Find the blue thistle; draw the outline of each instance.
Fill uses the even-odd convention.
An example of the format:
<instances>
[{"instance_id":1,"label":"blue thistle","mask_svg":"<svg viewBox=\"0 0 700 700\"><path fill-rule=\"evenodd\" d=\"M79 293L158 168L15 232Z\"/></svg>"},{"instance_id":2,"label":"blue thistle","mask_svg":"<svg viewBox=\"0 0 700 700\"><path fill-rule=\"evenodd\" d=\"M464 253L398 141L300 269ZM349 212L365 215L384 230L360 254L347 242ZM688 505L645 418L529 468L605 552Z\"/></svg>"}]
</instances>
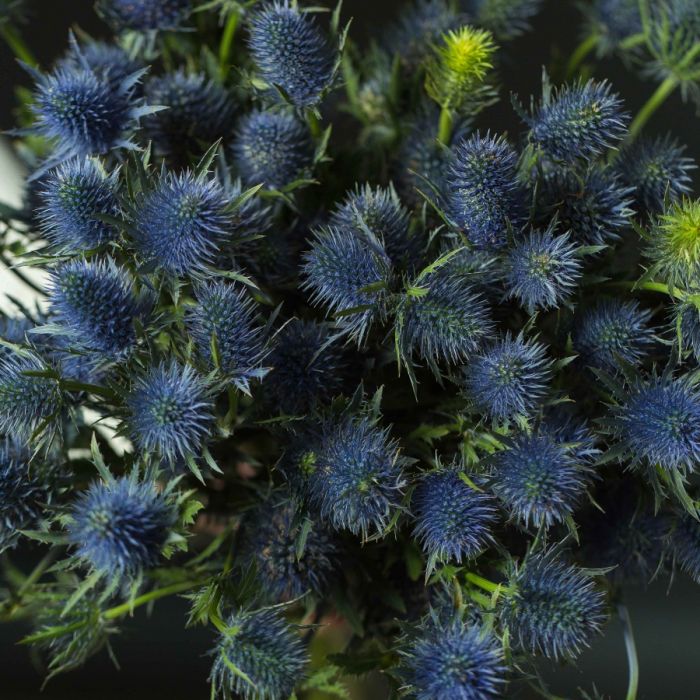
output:
<instances>
[{"instance_id":1,"label":"blue thistle","mask_svg":"<svg viewBox=\"0 0 700 700\"><path fill-rule=\"evenodd\" d=\"M363 341L372 322L382 315L384 301L391 274L390 262L381 242L352 228L337 229L328 227L315 231L310 250L304 254L303 272L305 279L302 288L311 291L311 303L324 305L333 313L357 309L355 313L345 315L338 319L339 325L348 331L359 342ZM366 289L372 285L381 285L380 289L374 291Z\"/></svg>"},{"instance_id":2,"label":"blue thistle","mask_svg":"<svg viewBox=\"0 0 700 700\"><path fill-rule=\"evenodd\" d=\"M456 227L477 247L486 248L502 247L506 242L509 230L518 227L522 222L524 213L522 191L517 180L517 154L503 137L495 138L487 134L484 138L478 133L462 141L455 147L450 163L444 191L447 212Z\"/></svg>"},{"instance_id":3,"label":"blue thistle","mask_svg":"<svg viewBox=\"0 0 700 700\"><path fill-rule=\"evenodd\" d=\"M222 281L201 284L196 290L197 303L188 313L186 321L189 332L193 338L198 354L210 368L217 364L222 373L231 379L235 386L248 393L250 379L263 377L265 373L261 366L265 353L262 329L256 321L257 312L254 303L244 291ZM211 354L216 348L215 357Z\"/></svg>"},{"instance_id":4,"label":"blue thistle","mask_svg":"<svg viewBox=\"0 0 700 700\"><path fill-rule=\"evenodd\" d=\"M382 429L367 417L346 417L338 421L325 425L321 442L309 483L312 503L319 509L322 518L337 530L348 530L365 538L372 529L381 533L388 523L393 510L400 502L402 482L401 465L397 443L390 439L388 429Z\"/></svg>"},{"instance_id":5,"label":"blue thistle","mask_svg":"<svg viewBox=\"0 0 700 700\"><path fill-rule=\"evenodd\" d=\"M102 220L100 216L118 217L120 211L117 196L118 170L108 176L98 163L90 158L69 161L50 172L42 182L42 189L39 194L41 205L37 212L42 229L51 243L61 250L72 252L95 249L116 239L120 233L114 226Z\"/></svg>"},{"instance_id":6,"label":"blue thistle","mask_svg":"<svg viewBox=\"0 0 700 700\"><path fill-rule=\"evenodd\" d=\"M671 536L671 544L675 559L681 567L696 583L700 583L700 525L697 518L687 514L684 514L678 517Z\"/></svg>"},{"instance_id":7,"label":"blue thistle","mask_svg":"<svg viewBox=\"0 0 700 700\"><path fill-rule=\"evenodd\" d=\"M249 700L286 700L292 694L294 687L302 678L308 659L300 637L278 612L268 609L254 611L238 610L227 619L227 629L222 632L215 650L215 659L210 678L217 698L229 700L233 697Z\"/></svg>"},{"instance_id":8,"label":"blue thistle","mask_svg":"<svg viewBox=\"0 0 700 700\"><path fill-rule=\"evenodd\" d=\"M504 339L484 350L472 358L465 372L465 390L478 409L494 419L506 420L529 415L541 404L547 389L547 384L552 375L551 364L547 357L545 345L527 340L521 335L515 338L508 334Z\"/></svg>"},{"instance_id":9,"label":"blue thistle","mask_svg":"<svg viewBox=\"0 0 700 700\"><path fill-rule=\"evenodd\" d=\"M273 86L280 88L288 99L297 107L309 107L317 104L332 81L334 69L334 55L328 43L310 14L297 8L296 3L291 6L288 0L281 2L268 3L251 17L249 25L250 34L248 44L254 61L263 79Z\"/></svg>"},{"instance_id":10,"label":"blue thistle","mask_svg":"<svg viewBox=\"0 0 700 700\"><path fill-rule=\"evenodd\" d=\"M201 455L213 421L212 406L203 380L188 366L182 367L173 362L168 365L161 364L152 368L136 381L127 399L130 415L128 423L129 431L139 449L146 455L156 452L172 466L183 461L188 461Z\"/></svg>"},{"instance_id":11,"label":"blue thistle","mask_svg":"<svg viewBox=\"0 0 700 700\"><path fill-rule=\"evenodd\" d=\"M556 308L570 297L575 290L582 273L582 263L578 248L571 240L569 232L559 235L555 234L552 225L545 230L534 229L526 236L516 241L513 247L508 253L506 265L507 269L505 280L506 288L511 297L515 297L530 314L534 314L537 310Z\"/></svg>"},{"instance_id":12,"label":"blue thistle","mask_svg":"<svg viewBox=\"0 0 700 700\"><path fill-rule=\"evenodd\" d=\"M0 338L15 344L22 345L28 344L28 334L36 325L32 319L24 315L22 316L12 317L0 315ZM12 352L8 347L0 345L0 357L6 354L11 356Z\"/></svg>"},{"instance_id":13,"label":"blue thistle","mask_svg":"<svg viewBox=\"0 0 700 700\"><path fill-rule=\"evenodd\" d=\"M188 170L177 174L163 171L154 185L136 205L133 215L134 237L133 243L138 252L150 263L174 275L180 275L201 273L214 259L220 247L229 237L232 218L229 207L231 203L219 182Z\"/></svg>"},{"instance_id":14,"label":"blue thistle","mask_svg":"<svg viewBox=\"0 0 700 700\"><path fill-rule=\"evenodd\" d=\"M115 44L100 41L90 40L79 47L74 42L64 57L60 60L58 65L69 69L78 70L85 64L99 77L109 81L112 85L117 86L124 80L144 68L143 62L139 59L131 56L121 47Z\"/></svg>"},{"instance_id":15,"label":"blue thistle","mask_svg":"<svg viewBox=\"0 0 700 700\"><path fill-rule=\"evenodd\" d=\"M138 577L143 571L156 565L176 519L176 510L163 493L158 490L153 482L139 480L133 475L104 482L96 481L76 500L71 509L71 518L67 526L69 540L76 548L76 555L93 569L105 576L126 580Z\"/></svg>"},{"instance_id":16,"label":"blue thistle","mask_svg":"<svg viewBox=\"0 0 700 700\"><path fill-rule=\"evenodd\" d=\"M615 299L604 299L591 308L577 315L573 335L573 348L588 366L613 372L619 370L622 363L640 365L654 345L654 332L648 325L652 314L647 310L641 309L636 301L623 302Z\"/></svg>"},{"instance_id":17,"label":"blue thistle","mask_svg":"<svg viewBox=\"0 0 700 700\"><path fill-rule=\"evenodd\" d=\"M193 0L98 0L97 9L103 17L119 31L128 30L142 31L157 30L171 30L180 28L187 19L193 9Z\"/></svg>"},{"instance_id":18,"label":"blue thistle","mask_svg":"<svg viewBox=\"0 0 700 700\"><path fill-rule=\"evenodd\" d=\"M474 17L477 24L492 32L496 38L503 41L512 39L525 33L531 28L531 20L540 10L544 0L463 0L462 4L469 15Z\"/></svg>"},{"instance_id":19,"label":"blue thistle","mask_svg":"<svg viewBox=\"0 0 700 700\"><path fill-rule=\"evenodd\" d=\"M492 530L497 518L497 513L492 496L467 484L460 476L458 469L451 468L430 472L423 476L413 494L411 504L415 520L413 536L421 542L423 549L431 560L460 562L476 557L493 541Z\"/></svg>"},{"instance_id":20,"label":"blue thistle","mask_svg":"<svg viewBox=\"0 0 700 700\"><path fill-rule=\"evenodd\" d=\"M523 650L541 654L551 659L574 658L589 645L592 637L600 632L602 626L606 620L605 597L601 591L596 589L594 579L582 569L568 564L551 554L532 556L521 569L515 573L510 582L511 592L503 601L501 609L502 619L511 636Z\"/></svg>"},{"instance_id":21,"label":"blue thistle","mask_svg":"<svg viewBox=\"0 0 700 700\"><path fill-rule=\"evenodd\" d=\"M409 690L411 696L417 700L494 700L503 697L506 672L501 645L493 634L475 624L469 626L454 616L448 621L441 621L435 616L424 623L415 639L401 652L404 658L400 668L400 676Z\"/></svg>"},{"instance_id":22,"label":"blue thistle","mask_svg":"<svg viewBox=\"0 0 700 700\"><path fill-rule=\"evenodd\" d=\"M264 383L264 389L268 392L271 402L283 413L294 414L305 413L319 404L325 404L341 392L344 382L345 363L342 348L330 335L325 325L311 321L292 319L276 334L268 360L271 370Z\"/></svg>"},{"instance_id":23,"label":"blue thistle","mask_svg":"<svg viewBox=\"0 0 700 700\"><path fill-rule=\"evenodd\" d=\"M700 309L691 301L684 300L674 305L672 319L672 331L676 337L679 330L683 349L691 351L696 359L700 361Z\"/></svg>"}]
</instances>

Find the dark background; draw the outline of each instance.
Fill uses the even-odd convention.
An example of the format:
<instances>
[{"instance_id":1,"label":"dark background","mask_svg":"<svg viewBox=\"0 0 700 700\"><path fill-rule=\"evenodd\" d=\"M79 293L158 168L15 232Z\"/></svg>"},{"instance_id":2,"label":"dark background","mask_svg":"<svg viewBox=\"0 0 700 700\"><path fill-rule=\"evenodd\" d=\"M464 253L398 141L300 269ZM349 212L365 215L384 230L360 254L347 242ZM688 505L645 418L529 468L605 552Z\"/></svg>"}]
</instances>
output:
<instances>
[{"instance_id":1,"label":"dark background","mask_svg":"<svg viewBox=\"0 0 700 700\"><path fill-rule=\"evenodd\" d=\"M82 670L55 679L40 694L41 676L32 663L28 649L14 644L27 631L20 625L0 625L0 699L5 700L89 700L164 698L171 700L208 700L209 691L206 679L211 665L207 653L213 641L210 632L201 628L184 631L185 601L176 599L159 601L149 618L141 608L113 644L122 668L118 672L104 653L90 660ZM700 697L697 678L700 665L700 588L685 577L678 577L669 593L665 582L656 583L647 590L631 589L625 593L636 634L641 672L639 700L693 700ZM501 71L504 86L524 96L539 92L542 66L550 63L555 55L569 55L578 42L580 22L573 0L548 0L531 33L509 44ZM571 698L579 686L590 691L594 681L600 691L616 700L625 696L627 670L621 629L617 622L611 622L603 639L581 657L577 668L544 667L544 673L552 682L552 691L563 698ZM92 0L33 0L34 14L22 33L45 66L65 50L68 27L75 23L94 36L104 35L106 29L92 11ZM650 133L670 131L688 146L688 154L700 162L700 132L694 107L674 95L654 117L647 128ZM388 18L406 6L405 0L344 0L344 15L354 17L352 36L357 39L378 33ZM615 59L599 63L595 74L607 77L626 100L629 110L636 113L654 87L640 81ZM13 86L31 84L4 44L0 43L0 129L12 127L14 103ZM520 128L506 96L480 118L480 126L496 131L518 132Z\"/></svg>"}]
</instances>

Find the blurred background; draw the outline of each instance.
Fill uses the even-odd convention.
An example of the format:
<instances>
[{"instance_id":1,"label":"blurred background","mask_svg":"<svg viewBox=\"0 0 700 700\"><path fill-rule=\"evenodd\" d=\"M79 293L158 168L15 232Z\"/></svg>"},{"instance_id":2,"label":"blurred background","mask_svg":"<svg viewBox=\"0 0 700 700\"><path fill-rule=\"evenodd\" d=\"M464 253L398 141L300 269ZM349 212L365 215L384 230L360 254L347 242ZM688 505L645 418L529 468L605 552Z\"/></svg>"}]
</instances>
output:
<instances>
[{"instance_id":1,"label":"blurred background","mask_svg":"<svg viewBox=\"0 0 700 700\"><path fill-rule=\"evenodd\" d=\"M151 612L140 609L113 643L122 670L117 670L105 653L90 660L82 670L55 679L41 692L42 675L26 648L15 643L27 632L21 625L0 625L0 699L5 700L94 700L165 698L169 700L206 700L209 696L208 677L212 634L202 628L183 630L187 601L175 599L160 601ZM653 584L647 590L631 589L625 595L634 626L641 670L639 700L692 700L700 697L696 679L700 657L697 634L700 629L700 588L685 577L677 577L669 592L666 581ZM532 31L509 44L501 72L504 86L524 97L540 91L542 67L558 55L568 56L579 41L580 19L575 0L548 0ZM580 697L579 687L591 693L593 681L601 694L612 699L624 698L627 681L627 668L621 626L613 621L594 649L584 654L576 667L543 666L542 672L551 682L551 690L562 699ZM24 37L45 67L65 50L69 26L77 25L95 37L106 35L106 28L93 12L91 0L29 0L35 6L29 22L24 28ZM694 105L684 103L676 93L649 123L649 133L671 132L688 147L687 154L700 162L700 131ZM378 34L389 19L407 5L406 0L344 0L344 16L354 18L351 33L356 41L367 41ZM32 84L4 44L0 42L0 129L6 130L14 124L15 88ZM639 80L615 59L598 63L595 74L607 77L626 100L629 110L634 113L645 101L654 87ZM13 157L6 138L0 136L0 201L18 204L22 196L21 166ZM477 125L498 132L518 133L521 128L505 93L499 104L485 111ZM0 265L0 308L7 308L6 294L25 295L30 292ZM381 700L386 694L365 686L357 694L363 700Z\"/></svg>"}]
</instances>

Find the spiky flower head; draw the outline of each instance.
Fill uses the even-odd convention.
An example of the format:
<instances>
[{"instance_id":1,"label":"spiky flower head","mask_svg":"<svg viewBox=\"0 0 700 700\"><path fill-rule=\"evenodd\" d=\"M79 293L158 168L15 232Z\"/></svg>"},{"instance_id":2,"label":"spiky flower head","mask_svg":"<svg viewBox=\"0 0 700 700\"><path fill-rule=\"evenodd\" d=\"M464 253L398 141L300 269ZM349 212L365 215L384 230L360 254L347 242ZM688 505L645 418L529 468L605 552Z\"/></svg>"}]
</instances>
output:
<instances>
[{"instance_id":1,"label":"spiky flower head","mask_svg":"<svg viewBox=\"0 0 700 700\"><path fill-rule=\"evenodd\" d=\"M517 180L517 154L503 137L482 136L478 133L460 142L455 148L450 163L444 191L447 212L453 222L475 246L485 248L500 247L506 243L509 229L519 227L523 216L522 193Z\"/></svg>"},{"instance_id":2,"label":"spiky flower head","mask_svg":"<svg viewBox=\"0 0 700 700\"><path fill-rule=\"evenodd\" d=\"M573 347L584 363L592 367L614 372L620 369L621 363L639 365L654 346L654 335L649 323L652 314L649 310L642 309L636 301L622 301L615 299L603 299L594 306L577 315L573 335Z\"/></svg>"},{"instance_id":3,"label":"spiky flower head","mask_svg":"<svg viewBox=\"0 0 700 700\"><path fill-rule=\"evenodd\" d=\"M545 75L542 100L527 120L530 130L530 140L555 162L572 163L578 160L590 162L618 143L626 135L629 115L622 110L623 103L619 96L611 91L611 86L607 81L597 82L591 80L585 83L581 81L558 89L553 88Z\"/></svg>"},{"instance_id":4,"label":"spiky flower head","mask_svg":"<svg viewBox=\"0 0 700 700\"><path fill-rule=\"evenodd\" d=\"M491 31L497 39L505 41L521 35L531 28L530 20L538 13L542 5L542 0L463 0L462 4L470 15L475 17L476 23L480 26Z\"/></svg>"},{"instance_id":5,"label":"spiky flower head","mask_svg":"<svg viewBox=\"0 0 700 700\"><path fill-rule=\"evenodd\" d=\"M26 315L16 316L10 316L0 315L0 338L14 344L23 345L28 344L28 334L36 325L34 321ZM7 347L0 345L0 356L7 355L11 355L12 351Z\"/></svg>"},{"instance_id":6,"label":"spiky flower head","mask_svg":"<svg viewBox=\"0 0 700 700\"><path fill-rule=\"evenodd\" d=\"M142 31L157 30L171 30L179 28L186 20L193 8L193 0L98 0L97 8L103 17L119 31L128 30Z\"/></svg>"},{"instance_id":7,"label":"spiky flower head","mask_svg":"<svg viewBox=\"0 0 700 700\"><path fill-rule=\"evenodd\" d=\"M695 582L700 583L700 525L697 518L689 514L684 514L678 517L671 536L671 544L676 560L680 566Z\"/></svg>"},{"instance_id":8,"label":"spiky flower head","mask_svg":"<svg viewBox=\"0 0 700 700\"><path fill-rule=\"evenodd\" d=\"M99 217L106 216L116 218L119 214L119 206L117 198L117 186L118 170L108 175L96 160L85 158L68 161L49 173L42 181L42 188L39 194L41 205L37 212L43 231L51 243L61 250L72 253L96 248L117 238L119 230Z\"/></svg>"},{"instance_id":9,"label":"spiky flower head","mask_svg":"<svg viewBox=\"0 0 700 700\"><path fill-rule=\"evenodd\" d=\"M143 376L137 379L127 399L130 414L127 427L138 448L145 454L157 453L172 466L190 460L201 455L212 424L212 404L203 381L190 366L182 366L173 362L154 366Z\"/></svg>"},{"instance_id":10,"label":"spiky flower head","mask_svg":"<svg viewBox=\"0 0 700 700\"><path fill-rule=\"evenodd\" d=\"M215 650L215 659L210 678L217 698L229 700L233 697L249 700L286 700L292 693L297 682L301 680L308 659L299 636L277 611L267 609L256 611L238 610L227 619L227 629L222 632Z\"/></svg>"},{"instance_id":11,"label":"spiky flower head","mask_svg":"<svg viewBox=\"0 0 700 700\"><path fill-rule=\"evenodd\" d=\"M136 204L133 214L134 238L133 242L138 252L147 262L175 275L198 274L211 264L220 246L230 233L231 222L230 201L220 183L216 179L187 170L176 174L169 171L162 171L153 186Z\"/></svg>"},{"instance_id":12,"label":"spiky flower head","mask_svg":"<svg viewBox=\"0 0 700 700\"><path fill-rule=\"evenodd\" d=\"M680 333L680 340L682 348L692 352L696 360L700 360L700 309L692 300L684 299L673 305L671 330L673 337L677 337Z\"/></svg>"},{"instance_id":13,"label":"spiky flower head","mask_svg":"<svg viewBox=\"0 0 700 700\"><path fill-rule=\"evenodd\" d=\"M210 368L217 367L241 390L248 392L251 379L264 377L265 372L261 366L265 354L263 332L256 320L257 313L255 305L246 292L232 285L221 281L200 284L196 290L197 303L187 314L186 325L194 341L198 354Z\"/></svg>"},{"instance_id":14,"label":"spiky flower head","mask_svg":"<svg viewBox=\"0 0 700 700\"><path fill-rule=\"evenodd\" d=\"M252 16L249 24L250 34L248 43L253 59L262 78L272 86L280 88L288 99L297 107L308 107L317 104L332 80L335 62L333 52L312 16L287 0L268 3Z\"/></svg>"},{"instance_id":15,"label":"spiky flower head","mask_svg":"<svg viewBox=\"0 0 700 700\"><path fill-rule=\"evenodd\" d=\"M129 476L113 479L108 482L96 481L76 500L71 509L71 518L67 526L69 541L76 547L76 555L93 569L105 576L126 580L135 578L145 570L156 565L176 519L175 508L164 493L159 491L153 482L140 480L133 474Z\"/></svg>"},{"instance_id":16,"label":"spiky flower head","mask_svg":"<svg viewBox=\"0 0 700 700\"><path fill-rule=\"evenodd\" d=\"M412 496L411 507L415 520L413 535L419 540L430 561L453 561L458 563L476 557L493 541L492 530L498 516L493 497L476 485L468 484L456 467L433 471L423 475Z\"/></svg>"},{"instance_id":17,"label":"spiky flower head","mask_svg":"<svg viewBox=\"0 0 700 700\"><path fill-rule=\"evenodd\" d=\"M477 625L468 625L455 616L449 621L440 620L436 614L422 624L419 633L401 653L404 657L400 670L400 674L412 697L421 700L495 700L503 696L506 672L501 645L492 633Z\"/></svg>"},{"instance_id":18,"label":"spiky flower head","mask_svg":"<svg viewBox=\"0 0 700 700\"><path fill-rule=\"evenodd\" d=\"M264 111L256 110L243 117L239 123L232 149L235 167L242 178L248 185L264 184L269 189L281 189L299 179L308 175L314 159L314 147L308 127L291 113L284 111Z\"/></svg>"},{"instance_id":19,"label":"spiky flower head","mask_svg":"<svg viewBox=\"0 0 700 700\"><path fill-rule=\"evenodd\" d=\"M584 570L568 564L558 556L549 554L532 556L520 569L516 570L510 582L512 592L504 599L501 609L502 620L513 638L523 650L544 655L553 660L575 658L589 645L592 637L599 633L606 619L605 598L604 593L596 588L594 579Z\"/></svg>"},{"instance_id":20,"label":"spiky flower head","mask_svg":"<svg viewBox=\"0 0 700 700\"><path fill-rule=\"evenodd\" d=\"M59 65L78 70L85 62L95 74L106 79L116 86L124 80L144 67L143 62L138 58L133 57L119 45L95 40L88 40L79 47L76 43L72 43L66 55L59 61Z\"/></svg>"},{"instance_id":21,"label":"spiky flower head","mask_svg":"<svg viewBox=\"0 0 700 700\"><path fill-rule=\"evenodd\" d=\"M507 270L505 280L506 288L510 296L516 298L525 309L532 315L538 310L545 310L559 307L575 290L582 273L582 263L578 248L572 240L569 232L558 235L554 231L554 227L550 226L545 230L533 229L525 237L518 239L508 253L506 266Z\"/></svg>"}]
</instances>

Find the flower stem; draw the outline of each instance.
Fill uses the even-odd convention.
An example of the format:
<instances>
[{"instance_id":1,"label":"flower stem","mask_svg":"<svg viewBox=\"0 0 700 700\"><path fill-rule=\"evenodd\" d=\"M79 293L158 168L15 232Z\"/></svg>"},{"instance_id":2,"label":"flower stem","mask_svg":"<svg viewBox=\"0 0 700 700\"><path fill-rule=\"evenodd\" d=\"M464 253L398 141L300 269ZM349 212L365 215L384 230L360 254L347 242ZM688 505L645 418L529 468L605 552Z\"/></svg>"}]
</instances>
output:
<instances>
[{"instance_id":1,"label":"flower stem","mask_svg":"<svg viewBox=\"0 0 700 700\"><path fill-rule=\"evenodd\" d=\"M638 113L630 126L629 137L629 141L633 141L639 134L647 122L654 113L677 87L679 83L677 78L672 75L666 78L658 87Z\"/></svg>"},{"instance_id":2,"label":"flower stem","mask_svg":"<svg viewBox=\"0 0 700 700\"><path fill-rule=\"evenodd\" d=\"M224 28L219 49L219 67L222 80L225 80L229 72L231 63L231 55L234 37L239 24L240 16L238 11L235 10L230 13Z\"/></svg>"},{"instance_id":3,"label":"flower stem","mask_svg":"<svg viewBox=\"0 0 700 700\"><path fill-rule=\"evenodd\" d=\"M578 45L572 54L567 64L566 71L566 79L569 80L573 77L585 59L596 47L598 43L598 37L596 34L592 34Z\"/></svg>"},{"instance_id":4,"label":"flower stem","mask_svg":"<svg viewBox=\"0 0 700 700\"><path fill-rule=\"evenodd\" d=\"M6 23L0 21L0 34L17 58L30 66L34 66L38 65L37 60L20 35L13 27Z\"/></svg>"},{"instance_id":5,"label":"flower stem","mask_svg":"<svg viewBox=\"0 0 700 700\"><path fill-rule=\"evenodd\" d=\"M468 572L466 576L467 581L490 593L494 593L499 589L500 585L471 572Z\"/></svg>"},{"instance_id":6,"label":"flower stem","mask_svg":"<svg viewBox=\"0 0 700 700\"><path fill-rule=\"evenodd\" d=\"M447 107L443 107L440 114L438 134L438 140L445 145L448 146L452 134L453 122L453 118L450 109Z\"/></svg>"},{"instance_id":7,"label":"flower stem","mask_svg":"<svg viewBox=\"0 0 700 700\"><path fill-rule=\"evenodd\" d=\"M623 625L624 637L629 669L628 684L628 690L626 696L626 700L636 700L637 696L639 680L639 668L635 641L629 613L625 605L621 603L617 606L619 617Z\"/></svg>"},{"instance_id":8,"label":"flower stem","mask_svg":"<svg viewBox=\"0 0 700 700\"><path fill-rule=\"evenodd\" d=\"M151 591L140 596L135 599L109 609L105 611L104 618L108 620L115 619L129 613L134 609L152 601L192 589L202 584L203 580L190 580L177 583L158 589Z\"/></svg>"}]
</instances>

